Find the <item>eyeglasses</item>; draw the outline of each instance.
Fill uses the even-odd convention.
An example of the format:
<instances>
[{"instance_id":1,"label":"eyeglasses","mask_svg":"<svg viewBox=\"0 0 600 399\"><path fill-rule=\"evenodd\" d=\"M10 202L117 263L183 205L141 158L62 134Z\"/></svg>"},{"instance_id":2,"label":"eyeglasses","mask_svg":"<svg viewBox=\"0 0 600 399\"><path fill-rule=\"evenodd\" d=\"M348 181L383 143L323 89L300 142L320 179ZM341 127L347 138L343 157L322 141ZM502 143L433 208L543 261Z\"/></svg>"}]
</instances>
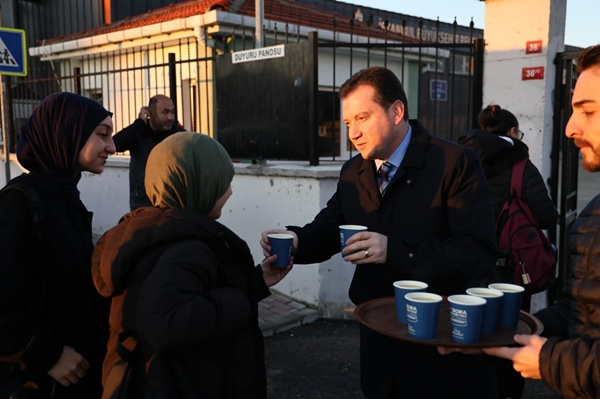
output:
<instances>
[{"instance_id":1,"label":"eyeglasses","mask_svg":"<svg viewBox=\"0 0 600 399\"><path fill-rule=\"evenodd\" d=\"M520 140L524 137L525 133L518 129L514 129L516 130L516 135L519 140Z\"/></svg>"}]
</instances>

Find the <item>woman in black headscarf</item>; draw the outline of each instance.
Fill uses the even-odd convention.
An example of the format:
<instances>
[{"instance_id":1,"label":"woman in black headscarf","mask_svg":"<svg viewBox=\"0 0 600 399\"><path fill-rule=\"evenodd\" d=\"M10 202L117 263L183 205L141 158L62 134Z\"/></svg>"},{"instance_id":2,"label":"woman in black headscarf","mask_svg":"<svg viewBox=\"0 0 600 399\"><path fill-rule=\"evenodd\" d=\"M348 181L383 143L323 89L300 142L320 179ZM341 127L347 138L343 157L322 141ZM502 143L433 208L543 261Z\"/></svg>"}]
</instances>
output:
<instances>
[{"instance_id":1,"label":"woman in black headscarf","mask_svg":"<svg viewBox=\"0 0 600 399\"><path fill-rule=\"evenodd\" d=\"M528 147L522 140L524 134L519 130L519 122L512 112L502 108L498 105L489 105L480 112L477 119L481 130L474 130L459 138L459 143L476 151L481 160L490 189L495 218L497 219L504 203L510 198L510 189L512 170L515 163L529 158ZM539 171L533 163L528 160L525 166L522 191L522 199L527 204L540 228L547 229L555 227L558 217L558 213L550 196L547 188Z\"/></svg>"},{"instance_id":2,"label":"woman in black headscarf","mask_svg":"<svg viewBox=\"0 0 600 399\"><path fill-rule=\"evenodd\" d=\"M114 153L112 114L95 101L75 94L63 92L50 95L39 104L24 126L17 147L17 156L21 165L29 171L11 180L0 194L0 248L3 258L0 264L0 392L7 392L10 383L22 376L45 397L62 398L99 398L101 393L101 365L106 345L107 323L107 305L94 289L90 273L90 264L93 247L91 228L91 215L81 201L77 185L83 171L101 173L109 155ZM15 365L23 371L14 373Z\"/></svg>"}]
</instances>

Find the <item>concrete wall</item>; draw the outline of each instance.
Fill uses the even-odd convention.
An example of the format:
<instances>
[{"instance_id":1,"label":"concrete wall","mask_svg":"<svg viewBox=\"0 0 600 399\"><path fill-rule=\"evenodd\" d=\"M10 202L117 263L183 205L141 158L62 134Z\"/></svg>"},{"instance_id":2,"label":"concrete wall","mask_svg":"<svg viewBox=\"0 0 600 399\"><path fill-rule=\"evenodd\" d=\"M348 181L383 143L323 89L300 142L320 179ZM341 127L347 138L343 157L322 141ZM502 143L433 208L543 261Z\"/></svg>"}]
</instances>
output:
<instances>
[{"instance_id":1,"label":"concrete wall","mask_svg":"<svg viewBox=\"0 0 600 399\"><path fill-rule=\"evenodd\" d=\"M486 0L485 20L484 100L484 106L491 104L498 104L514 113L520 124L520 130L525 133L523 140L529 147L531 160L538 168L546 182L550 175L552 136L553 101L556 73L554 62L557 53L564 50L564 38L566 14L566 0ZM532 296L532 311L546 307L547 303L546 292ZM539 73L543 68L543 76Z\"/></svg>"},{"instance_id":2,"label":"concrete wall","mask_svg":"<svg viewBox=\"0 0 600 399\"><path fill-rule=\"evenodd\" d=\"M297 163L256 165L246 164L236 164L236 173L232 185L234 194L225 206L220 221L247 242L257 264L264 258L259 243L261 232L271 228L285 228L285 224L303 225L309 222L327 202L336 188L341 163L332 162L328 165L309 167ZM354 307L348 298L347 292L355 267L343 261L340 255L335 255L329 260L320 264L296 265L290 274L272 290L318 309L320 315L327 318L350 318L353 314L347 309ZM128 156L115 156L110 158L104 172L100 175L84 173L79 184L82 200L88 209L93 212L93 232L98 236L115 225L122 216L129 211ZM11 164L11 177L19 176L22 170L14 158ZM5 173L0 176L1 187L5 184Z\"/></svg>"},{"instance_id":3,"label":"concrete wall","mask_svg":"<svg viewBox=\"0 0 600 399\"><path fill-rule=\"evenodd\" d=\"M554 60L557 52L563 51L566 13L566 2L562 0L487 0L485 12L485 31L484 96L483 105L496 104L513 112L519 121L521 130L525 133L523 140L529 147L531 160L538 168L545 179L550 176L550 162L549 158L552 142L553 97L555 82L555 73ZM539 69L529 70L534 79L523 79L523 68L540 68L544 71L543 78L539 73ZM539 52L527 52L527 43L537 41L541 43Z\"/></svg>"},{"instance_id":4,"label":"concrete wall","mask_svg":"<svg viewBox=\"0 0 600 399\"><path fill-rule=\"evenodd\" d=\"M220 220L247 241L256 262L264 258L259 244L261 231L274 228L283 228L287 225L303 225L311 221L318 212L324 207L336 189L341 163L336 163L315 167L310 167L291 164L268 164L264 166L238 165L232 186L234 193L226 205ZM339 254L320 264L296 265L291 273L275 287L276 291L300 301L317 307L321 316L332 318L346 318L352 314L343 310L353 306L348 299L347 292L354 270L354 265L343 261Z\"/></svg>"}]
</instances>

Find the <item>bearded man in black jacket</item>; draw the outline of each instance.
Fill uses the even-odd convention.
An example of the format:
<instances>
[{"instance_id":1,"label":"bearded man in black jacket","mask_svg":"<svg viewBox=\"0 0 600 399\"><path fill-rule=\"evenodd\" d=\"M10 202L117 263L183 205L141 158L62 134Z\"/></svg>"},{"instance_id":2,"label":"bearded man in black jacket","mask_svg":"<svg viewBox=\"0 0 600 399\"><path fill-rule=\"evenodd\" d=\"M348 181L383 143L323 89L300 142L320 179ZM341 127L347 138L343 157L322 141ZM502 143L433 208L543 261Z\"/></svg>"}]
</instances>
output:
<instances>
[{"instance_id":1,"label":"bearded man in black jacket","mask_svg":"<svg viewBox=\"0 0 600 399\"><path fill-rule=\"evenodd\" d=\"M556 303L536 314L544 326L543 337L535 335L517 335L514 340L524 346L519 348L485 348L486 353L512 360L514 367L523 377L543 380L549 386L567 398L600 398L600 194L588 203L571 227L569 248L573 273ZM579 57L577 66L580 73L572 97L573 112L566 127L566 136L573 139L583 158L583 167L590 172L600 172L600 45L586 48Z\"/></svg>"}]
</instances>

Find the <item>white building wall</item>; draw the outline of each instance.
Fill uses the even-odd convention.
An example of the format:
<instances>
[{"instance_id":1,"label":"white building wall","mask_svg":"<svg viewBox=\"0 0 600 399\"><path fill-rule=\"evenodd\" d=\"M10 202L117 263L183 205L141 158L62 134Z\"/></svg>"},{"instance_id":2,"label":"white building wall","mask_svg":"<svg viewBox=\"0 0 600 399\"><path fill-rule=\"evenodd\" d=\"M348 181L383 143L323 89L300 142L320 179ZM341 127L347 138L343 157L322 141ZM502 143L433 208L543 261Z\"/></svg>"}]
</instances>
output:
<instances>
[{"instance_id":1,"label":"white building wall","mask_svg":"<svg viewBox=\"0 0 600 399\"><path fill-rule=\"evenodd\" d=\"M520 128L525 134L523 141L529 146L531 160L538 168L546 180L550 174L550 154L552 142L553 92L555 84L555 71L554 60L557 52L563 51L566 13L566 2L562 0L486 0L485 21L484 106L491 104L498 104L514 113L520 124ZM544 79L522 80L523 68L544 67ZM542 42L542 52L526 54L526 43L539 40Z\"/></svg>"},{"instance_id":2,"label":"white building wall","mask_svg":"<svg viewBox=\"0 0 600 399\"><path fill-rule=\"evenodd\" d=\"M278 228L285 229L285 225L296 225L301 226L313 220L314 216L323 208L336 190L341 163L334 163L330 166L308 167L295 164L258 166L237 165L232 187L234 194L225 206L220 221L241 236L248 244L257 263L265 257L259 244L261 232L268 229ZM355 266L342 260L341 255L336 254L329 260L319 264L305 265L295 265L291 273L273 289L301 302L316 306L322 316L330 318L346 318L352 314L343 310L352 306L347 293Z\"/></svg>"},{"instance_id":3,"label":"white building wall","mask_svg":"<svg viewBox=\"0 0 600 399\"><path fill-rule=\"evenodd\" d=\"M552 144L553 100L556 75L554 61L557 53L564 50L564 38L566 14L566 0L487 0L485 14L484 98L484 105L497 104L513 112L519 121L521 131L526 132L523 140L529 147L531 161L538 167L545 181L550 177L551 167L550 153ZM543 67L544 71L543 79L523 80L523 68ZM547 307L546 292L532 296L532 310ZM527 43L541 41L541 52L527 53Z\"/></svg>"},{"instance_id":4,"label":"white building wall","mask_svg":"<svg viewBox=\"0 0 600 399\"><path fill-rule=\"evenodd\" d=\"M328 166L311 167L291 163L283 165L270 164L264 165L236 164L236 174L232 183L233 195L225 206L220 221L246 241L257 265L264 257L259 242L262 231L274 228L283 228L287 225L303 225L311 221L331 197L336 188L341 163L332 163ZM319 309L320 316L330 318L350 318L353 314L346 309L353 307L347 293L355 266L346 262L337 254L327 261L319 264L295 265L289 275L272 290ZM117 224L120 218L129 211L129 156L115 156L110 158L102 175L84 173L78 185L83 203L93 214L93 233L98 236ZM23 172L13 153L11 165L11 178ZM0 186L5 184L5 173L0 173Z\"/></svg>"}]
</instances>

